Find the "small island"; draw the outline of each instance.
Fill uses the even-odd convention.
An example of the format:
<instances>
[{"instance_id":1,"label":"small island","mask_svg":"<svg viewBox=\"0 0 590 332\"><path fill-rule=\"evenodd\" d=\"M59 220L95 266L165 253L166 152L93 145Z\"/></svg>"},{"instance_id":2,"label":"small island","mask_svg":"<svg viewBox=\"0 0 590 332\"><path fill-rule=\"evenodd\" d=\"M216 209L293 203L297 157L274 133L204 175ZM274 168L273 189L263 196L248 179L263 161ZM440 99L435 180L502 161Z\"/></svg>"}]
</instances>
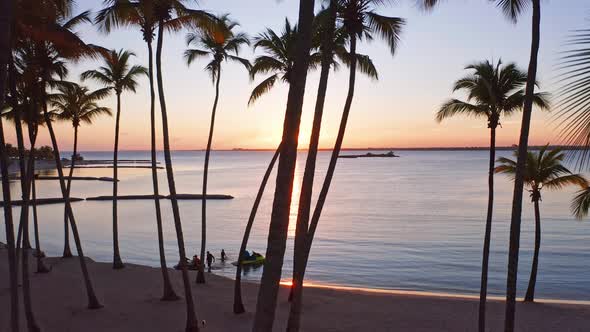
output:
<instances>
[{"instance_id":1,"label":"small island","mask_svg":"<svg viewBox=\"0 0 590 332\"><path fill-rule=\"evenodd\" d=\"M378 154L369 152L365 154L357 155L339 155L339 158L347 158L351 159L358 158L388 158L401 157L397 155L392 151L390 151L387 153Z\"/></svg>"}]
</instances>

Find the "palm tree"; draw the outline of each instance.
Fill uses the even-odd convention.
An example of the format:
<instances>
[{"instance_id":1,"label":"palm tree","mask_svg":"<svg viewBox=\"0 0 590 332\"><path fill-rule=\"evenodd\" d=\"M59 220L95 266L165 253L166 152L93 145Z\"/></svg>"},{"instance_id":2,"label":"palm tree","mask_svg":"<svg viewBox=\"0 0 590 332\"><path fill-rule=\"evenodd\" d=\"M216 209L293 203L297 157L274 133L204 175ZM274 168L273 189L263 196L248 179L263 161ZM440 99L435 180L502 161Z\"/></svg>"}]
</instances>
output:
<instances>
[{"instance_id":1,"label":"palm tree","mask_svg":"<svg viewBox=\"0 0 590 332\"><path fill-rule=\"evenodd\" d=\"M71 121L74 129L74 139L73 150L67 184L67 191L68 197L70 197L72 178L77 155L77 146L78 128L82 122L90 124L95 117L106 114L111 115L110 109L103 107L99 107L95 102L104 98L110 93L109 89L101 89L91 92L86 88L74 83L70 84L63 84L58 87L60 93L49 96L49 101L59 114L58 119ZM69 241L68 215L64 208L64 227L65 231L64 238L64 250L62 255L63 259L72 257Z\"/></svg>"},{"instance_id":2,"label":"palm tree","mask_svg":"<svg viewBox=\"0 0 590 332\"><path fill-rule=\"evenodd\" d=\"M96 103L110 94L110 90L107 88L92 91L75 83L58 85L58 93L49 96L50 105L57 114L57 119L64 121L70 121L74 129L73 150L69 173L67 183L67 194L70 198L72 178L77 157L78 129L82 123L89 124L97 117L104 115L112 116L112 112L109 108L100 106ZM63 257L71 257L71 253L69 247L69 232L66 225L66 237ZM67 212L64 212L64 224L67 225L68 221L67 217Z\"/></svg>"},{"instance_id":3,"label":"palm tree","mask_svg":"<svg viewBox=\"0 0 590 332\"><path fill-rule=\"evenodd\" d=\"M527 153L525 168L524 180L530 194L531 199L534 205L535 219L535 237L534 252L531 273L527 290L524 301L527 302L533 302L537 277L539 255L541 240L541 227L539 203L541 200L541 192L545 187L549 190L558 190L570 185L578 185L583 188L588 188L588 181L581 174L574 174L562 164L565 154L562 149L556 148L552 150L548 150L548 144L540 149L538 153L530 152ZM498 173L508 174L513 180L516 173L517 162L508 158L499 158L498 162L500 165L496 167L495 172ZM518 152L514 152L516 157Z\"/></svg>"},{"instance_id":4,"label":"palm tree","mask_svg":"<svg viewBox=\"0 0 590 332\"><path fill-rule=\"evenodd\" d=\"M474 72L470 75L460 79L454 83L453 91L465 90L468 97L467 101L452 99L448 101L441 107L436 116L436 120L440 122L447 118L459 115L485 119L490 130L490 148L488 182L488 201L484 240L480 289L479 318L478 323L485 327L488 270L490 249L494 192L494 171L496 136L496 130L502 117L511 116L522 108L524 101L524 93L522 89L526 83L527 74L519 69L514 63L503 65L501 59L496 64L486 61L473 64L465 68ZM549 105L545 94L536 93L535 102L537 106L543 109L548 109Z\"/></svg>"},{"instance_id":5,"label":"palm tree","mask_svg":"<svg viewBox=\"0 0 590 332\"><path fill-rule=\"evenodd\" d=\"M294 262L298 265L293 269L293 278L289 296L289 302L293 299L294 293L298 287L302 286L303 276L300 275L305 267L301 265L305 251L304 245L308 230L311 211L311 203L315 170L323 112L329 74L331 68L338 69L340 64L334 59L335 55L343 63L349 67L351 58L346 48L349 36L341 25L337 26L336 22L338 5L336 0L332 0L329 8L321 11L316 15L314 23L314 46L319 49L318 56L321 60L321 72L319 82L312 128L299 200L295 236ZM378 72L369 56L357 53L355 57L357 62L357 70L374 80L378 80ZM292 312L297 310L298 305L291 306ZM299 317L295 321L299 322Z\"/></svg>"},{"instance_id":6,"label":"palm tree","mask_svg":"<svg viewBox=\"0 0 590 332\"><path fill-rule=\"evenodd\" d=\"M203 57L212 57L211 61L206 65L205 69L210 75L215 84L215 97L211 117L210 127L205 158L203 176L202 199L202 223L200 259L204 263L206 246L206 204L207 184L209 160L211 149L216 112L219 98L219 90L221 71L221 65L223 61L233 61L242 64L248 71L251 66L249 61L238 56L239 50L243 45L250 45L250 42L246 34L242 33L234 34L232 30L239 24L230 20L228 14L218 17L219 25L219 29L200 31L196 33L188 33L187 38L187 45L195 44L199 49L191 48L186 50L184 55L188 65L198 58ZM203 263L198 270L196 283L205 283Z\"/></svg>"},{"instance_id":7,"label":"palm tree","mask_svg":"<svg viewBox=\"0 0 590 332\"><path fill-rule=\"evenodd\" d=\"M47 105L47 94L46 90L48 86L58 86L60 81L56 81L56 75L58 80L64 77L67 72L57 72L52 69L65 59L71 59L75 60L84 57L96 55L97 50L89 44L85 44L72 30L77 24L91 21L88 18L89 12L83 12L83 13L70 19L66 16L58 15L53 25L62 37L58 39L59 43L54 43L49 40L34 41L36 62L40 65L38 69L38 83L40 87L40 103L42 107L45 120L52 144L61 191L64 198L70 224L74 238L87 292L89 309L97 309L102 307L97 298L94 291L87 268L79 235L73 212L68 198L59 149Z\"/></svg>"},{"instance_id":8,"label":"palm tree","mask_svg":"<svg viewBox=\"0 0 590 332\"><path fill-rule=\"evenodd\" d=\"M489 0L495 3L511 22L516 23L518 19L528 8L532 1L532 38L525 96L519 141L519 155L515 177L511 217L509 255L506 299L505 322L505 332L514 332L517 277L522 207L524 184L525 158L528 148L528 140L534 100L534 91L536 80L540 39L540 27L541 11L540 0ZM419 3L426 9L431 9L442 0L420 0ZM479 332L484 332L484 326L479 321Z\"/></svg>"},{"instance_id":9,"label":"palm tree","mask_svg":"<svg viewBox=\"0 0 590 332\"><path fill-rule=\"evenodd\" d=\"M148 73L150 85L150 117L151 167L157 230L160 261L160 267L163 279L163 294L161 298L162 301L177 301L179 297L174 290L170 279L166 261L163 234L163 229L157 170L156 133L155 95L153 65L153 49L152 45L156 26L155 8L155 4L153 0L141 0L132 2L125 0L112 0L104 3L108 6L100 11L96 17L96 22L104 32L110 33L113 27L124 26L130 26L139 27L143 38L147 45L148 51Z\"/></svg>"},{"instance_id":10,"label":"palm tree","mask_svg":"<svg viewBox=\"0 0 590 332\"><path fill-rule=\"evenodd\" d=\"M292 69L283 130L273 205L272 215L269 228L265 266L261 280L258 296L256 313L254 321L253 330L259 332L271 332L275 315L277 298L287 238L294 174L297 155L298 137L310 55L310 51L312 44L312 26L314 14L314 0L300 0L298 33L295 45L295 55Z\"/></svg>"},{"instance_id":11,"label":"palm tree","mask_svg":"<svg viewBox=\"0 0 590 332\"><path fill-rule=\"evenodd\" d=\"M118 212L117 208L118 180L118 156L119 132L121 109L121 96L124 91L130 91L135 93L138 85L138 78L148 74L146 68L142 66L136 65L131 66L130 59L135 53L124 50L112 50L108 55L104 57L104 65L97 70L90 70L81 74L82 81L91 78L114 91L117 99L117 107L115 125L115 133L113 159L113 259L113 269L120 269L125 268L120 256L118 236Z\"/></svg>"},{"instance_id":12,"label":"palm tree","mask_svg":"<svg viewBox=\"0 0 590 332\"><path fill-rule=\"evenodd\" d=\"M10 326L12 332L19 332L18 299L18 287L15 249L14 228L11 200L8 170L9 161L7 156L4 135L4 130L2 121L0 119L0 170L2 178L2 187L4 206L5 229L7 241L10 290L10 296L11 300L10 304L11 318ZM2 89L2 96L0 101L3 102L4 94ZM0 74L5 76L6 72ZM0 7L0 10L5 9Z\"/></svg>"},{"instance_id":13,"label":"palm tree","mask_svg":"<svg viewBox=\"0 0 590 332\"><path fill-rule=\"evenodd\" d=\"M187 313L186 332L199 331L197 316L195 311L190 282L186 265L186 257L182 227L173 172L171 156L167 110L164 90L162 68L162 55L164 35L165 30L178 31L183 27L192 26L193 28L208 29L214 28L217 23L215 17L205 11L186 8L181 0L163 0L154 5L154 10L158 31L158 37L156 49L156 74L160 107L162 118L162 129L165 163L171 203L177 237L182 274L187 308Z\"/></svg>"},{"instance_id":14,"label":"palm tree","mask_svg":"<svg viewBox=\"0 0 590 332\"><path fill-rule=\"evenodd\" d=\"M11 315L10 324L12 332L19 332L18 295L18 288L14 231L14 227L11 202L10 187L8 172L9 161L7 156L3 124L0 118L0 174L2 178L2 187L4 206L5 232L7 241L8 255L9 282L10 286L10 309ZM13 16L13 6L12 1L3 1L0 5L0 49L5 50L10 50L11 28ZM9 52L4 52L0 57L0 105L5 105L7 69L10 61L7 57L9 56Z\"/></svg>"},{"instance_id":15,"label":"palm tree","mask_svg":"<svg viewBox=\"0 0 590 332\"><path fill-rule=\"evenodd\" d=\"M297 285L294 290L302 288L303 280L311 246L319 220L332 180L343 141L354 94L357 67L359 63L356 49L358 40L365 38L371 40L374 33L386 41L390 49L391 54L394 55L396 50L402 28L405 23L404 19L379 15L375 11L376 7L383 2L378 0L341 0L339 4L338 13L339 19L342 24L350 46L349 52L349 83L347 96L335 144L332 153L325 179L320 192L303 247L304 249L299 262L296 263L301 272L297 273ZM290 325L290 331L297 331L299 327L301 300L301 291L295 293L293 297L292 312L294 316ZM359 69L363 68L362 64Z\"/></svg>"},{"instance_id":16,"label":"palm tree","mask_svg":"<svg viewBox=\"0 0 590 332\"><path fill-rule=\"evenodd\" d=\"M39 127L45 123L38 103L30 101L25 95L35 95L37 86L33 83L33 87L29 86L31 82L28 79L28 82L21 84L21 101L16 107L3 114L14 122L21 121L27 125L28 131L30 151L28 157L30 161L30 172L28 178L30 182L30 187L26 187L32 196L31 205L33 213L33 217L35 248L34 256L36 256L37 269L36 273L48 273L50 270L43 264L43 253L40 243L36 197L35 175L36 143ZM28 222L28 216L23 221L21 230L23 230L23 248L30 249L25 243L29 242L29 236L24 236L24 227ZM27 75L27 68L21 67L24 79ZM63 64L58 64L54 70L64 70L59 67ZM25 209L28 215L28 205ZM19 233L17 239L21 238ZM16 127L21 124L15 124Z\"/></svg>"}]
</instances>

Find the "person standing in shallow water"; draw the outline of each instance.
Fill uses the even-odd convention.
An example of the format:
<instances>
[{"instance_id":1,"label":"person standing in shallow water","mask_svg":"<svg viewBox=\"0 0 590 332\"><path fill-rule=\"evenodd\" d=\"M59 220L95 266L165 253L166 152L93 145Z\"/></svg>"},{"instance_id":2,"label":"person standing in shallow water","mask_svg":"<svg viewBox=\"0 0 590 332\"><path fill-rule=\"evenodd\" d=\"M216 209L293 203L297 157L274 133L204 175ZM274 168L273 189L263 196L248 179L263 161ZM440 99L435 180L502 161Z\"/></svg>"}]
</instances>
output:
<instances>
[{"instance_id":1,"label":"person standing in shallow water","mask_svg":"<svg viewBox=\"0 0 590 332\"><path fill-rule=\"evenodd\" d=\"M208 251L207 250L206 258L208 269L209 274L211 271L211 266L213 261L215 261L215 259L213 255Z\"/></svg>"},{"instance_id":2,"label":"person standing in shallow water","mask_svg":"<svg viewBox=\"0 0 590 332\"><path fill-rule=\"evenodd\" d=\"M221 261L224 262L227 258L227 256L223 248L221 251Z\"/></svg>"}]
</instances>

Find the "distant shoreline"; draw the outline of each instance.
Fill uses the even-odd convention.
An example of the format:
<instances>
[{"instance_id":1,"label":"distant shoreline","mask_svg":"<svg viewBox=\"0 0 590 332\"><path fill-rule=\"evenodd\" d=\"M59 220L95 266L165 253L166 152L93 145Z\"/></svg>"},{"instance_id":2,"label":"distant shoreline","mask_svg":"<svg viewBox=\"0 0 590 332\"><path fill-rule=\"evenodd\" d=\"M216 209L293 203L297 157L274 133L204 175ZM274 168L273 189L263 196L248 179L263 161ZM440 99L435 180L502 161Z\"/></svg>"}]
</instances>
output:
<instances>
[{"instance_id":1,"label":"distant shoreline","mask_svg":"<svg viewBox=\"0 0 590 332\"><path fill-rule=\"evenodd\" d=\"M488 151L490 147L484 146L476 146L472 147L377 147L355 148L342 148L341 151ZM264 148L234 148L232 149L214 149L211 151L224 152L274 152L276 149ZM550 145L549 149L557 148L561 148L565 150L575 150L579 149L578 147L555 145ZM496 151L514 151L517 146L500 146L496 147ZM176 150L172 150L172 152L204 152L206 149L178 149ZM86 151L81 151L81 153L100 153L113 152L110 150L97 150L93 151L90 150ZM149 150L118 150L121 152L149 152ZM536 145L534 146L529 146L529 150L538 150L545 145ZM319 151L331 151L334 149L328 148L320 148ZM307 149L298 149L298 151L307 151ZM163 150L157 150L157 152L163 152ZM70 151L62 151L63 154Z\"/></svg>"}]
</instances>

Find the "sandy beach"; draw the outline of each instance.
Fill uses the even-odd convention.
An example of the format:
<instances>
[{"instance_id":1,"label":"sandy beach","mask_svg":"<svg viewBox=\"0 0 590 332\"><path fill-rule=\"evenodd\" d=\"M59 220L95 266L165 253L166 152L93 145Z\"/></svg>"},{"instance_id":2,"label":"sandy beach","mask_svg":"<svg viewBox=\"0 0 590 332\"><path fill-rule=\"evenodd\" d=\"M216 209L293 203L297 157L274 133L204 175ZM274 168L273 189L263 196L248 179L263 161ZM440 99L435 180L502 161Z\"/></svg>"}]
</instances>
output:
<instances>
[{"instance_id":1,"label":"sandy beach","mask_svg":"<svg viewBox=\"0 0 590 332\"><path fill-rule=\"evenodd\" d=\"M96 290L104 308L97 310L86 310L86 299L78 259L48 258L46 262L53 267L50 274L32 274L31 279L35 314L43 331L65 332L70 331L183 331L185 312L184 302L159 302L161 283L159 269L129 264L122 270L114 271L109 263L98 263L88 259L89 267ZM308 287L305 292L302 331L439 331L474 331L476 327L477 300L468 298L394 294ZM257 284L244 283L244 298L248 313L237 315L232 314L233 292L233 280L208 273L208 283L204 285L193 284L193 295L197 304L198 320L205 320L204 331L251 331L257 291ZM528 332L578 332L587 331L590 324L590 306L577 304L519 303L517 309L517 331ZM4 309L0 311L0 331L8 331L9 313L8 307L9 297L6 249L0 249L0 301ZM504 305L501 301L494 300L489 303L489 331L502 331ZM274 331L284 331L288 313L287 288L281 290ZM180 272L171 269L175 289L178 293L182 292Z\"/></svg>"}]
</instances>

